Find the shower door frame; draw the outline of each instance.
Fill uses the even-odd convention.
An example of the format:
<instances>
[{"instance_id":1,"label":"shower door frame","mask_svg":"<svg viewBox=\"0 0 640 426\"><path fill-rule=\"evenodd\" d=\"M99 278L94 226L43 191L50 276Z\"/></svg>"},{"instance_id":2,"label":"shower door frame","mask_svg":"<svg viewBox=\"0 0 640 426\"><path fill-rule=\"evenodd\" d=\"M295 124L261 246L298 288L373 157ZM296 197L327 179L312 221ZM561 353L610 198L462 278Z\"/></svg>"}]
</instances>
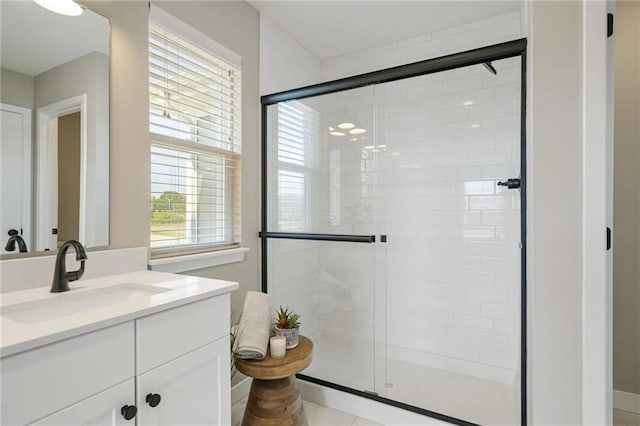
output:
<instances>
[{"instance_id":1,"label":"shower door frame","mask_svg":"<svg viewBox=\"0 0 640 426\"><path fill-rule=\"evenodd\" d=\"M526 215L527 210L526 175L526 100L527 38L522 38L511 41L371 72L267 95L261 97L261 231L258 235L261 239L261 288L263 292L268 293L267 269L268 265L268 239L273 238L369 243L376 243L375 235L349 235L279 232L269 232L267 215L268 191L268 135L267 110L269 106L283 102L330 94L342 91L456 69L519 56L521 60L520 157L520 184L521 268L520 361L521 374L520 394L521 426L527 425L527 313L526 232L527 228ZM300 379L393 406L450 423L466 426L474 426L474 423L412 405L302 374L296 374Z\"/></svg>"}]
</instances>

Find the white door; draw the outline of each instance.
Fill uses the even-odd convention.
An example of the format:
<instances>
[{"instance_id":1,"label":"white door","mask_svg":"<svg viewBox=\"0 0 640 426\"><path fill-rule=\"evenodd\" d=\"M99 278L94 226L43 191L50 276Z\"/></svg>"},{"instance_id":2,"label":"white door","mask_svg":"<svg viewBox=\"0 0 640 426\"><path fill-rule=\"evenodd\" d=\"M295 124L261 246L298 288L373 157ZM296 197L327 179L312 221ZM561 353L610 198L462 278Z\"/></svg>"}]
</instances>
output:
<instances>
[{"instance_id":1,"label":"white door","mask_svg":"<svg viewBox=\"0 0 640 426\"><path fill-rule=\"evenodd\" d=\"M20 234L27 244L28 248L31 249L30 232L30 216L31 194L30 180L31 166L31 110L24 108L3 104L1 110L0 159L1 181L0 204L0 252L4 252L4 247L8 237L8 230L15 229Z\"/></svg>"},{"instance_id":2,"label":"white door","mask_svg":"<svg viewBox=\"0 0 640 426\"><path fill-rule=\"evenodd\" d=\"M137 405L139 409L137 426L148 426L174 425L185 426L208 425L230 425L230 371L229 342L228 338L222 338L148 372L138 376Z\"/></svg>"},{"instance_id":3,"label":"white door","mask_svg":"<svg viewBox=\"0 0 640 426\"><path fill-rule=\"evenodd\" d=\"M122 413L122 408L126 406L130 406L134 404L134 394L135 384L133 378L122 383L44 418L32 424L35 426L66 426L71 425L94 426L120 426L135 425L135 417L127 420Z\"/></svg>"}]
</instances>

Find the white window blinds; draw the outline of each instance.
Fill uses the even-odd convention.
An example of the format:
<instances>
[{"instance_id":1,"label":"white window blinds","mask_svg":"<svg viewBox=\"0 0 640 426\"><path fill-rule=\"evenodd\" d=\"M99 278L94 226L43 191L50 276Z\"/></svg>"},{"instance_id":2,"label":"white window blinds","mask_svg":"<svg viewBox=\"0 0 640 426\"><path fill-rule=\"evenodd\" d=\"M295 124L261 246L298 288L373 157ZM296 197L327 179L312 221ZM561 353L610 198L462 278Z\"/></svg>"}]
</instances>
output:
<instances>
[{"instance_id":1,"label":"white window blinds","mask_svg":"<svg viewBox=\"0 0 640 426\"><path fill-rule=\"evenodd\" d=\"M240 241L240 230L241 76L240 68L230 64L186 39L152 21L149 28L149 63L151 170L151 226L150 245L154 255L171 254L237 246Z\"/></svg>"},{"instance_id":2,"label":"white window blinds","mask_svg":"<svg viewBox=\"0 0 640 426\"><path fill-rule=\"evenodd\" d=\"M298 101L292 101L278 104L276 157L278 166L277 181L277 210L278 230L288 232L302 232L309 229L311 220L310 214L313 210L312 187L316 177L319 130L319 116L317 111Z\"/></svg>"}]
</instances>

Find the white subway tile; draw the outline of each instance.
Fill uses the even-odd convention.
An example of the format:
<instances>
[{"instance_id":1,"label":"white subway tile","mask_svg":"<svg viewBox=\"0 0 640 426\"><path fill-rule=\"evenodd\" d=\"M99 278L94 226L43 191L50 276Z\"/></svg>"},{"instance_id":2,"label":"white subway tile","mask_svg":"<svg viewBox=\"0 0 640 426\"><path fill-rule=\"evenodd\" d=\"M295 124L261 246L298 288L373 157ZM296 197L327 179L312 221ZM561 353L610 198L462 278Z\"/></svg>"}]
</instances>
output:
<instances>
[{"instance_id":1,"label":"white subway tile","mask_svg":"<svg viewBox=\"0 0 640 426\"><path fill-rule=\"evenodd\" d=\"M466 301L450 299L440 299L439 301L440 309L444 312L448 312L456 314L479 315L481 306L479 302L471 301Z\"/></svg>"},{"instance_id":2,"label":"white subway tile","mask_svg":"<svg viewBox=\"0 0 640 426\"><path fill-rule=\"evenodd\" d=\"M484 317L515 322L519 320L520 310L519 312L519 307L516 307L503 304L489 303L482 303L481 310L483 318Z\"/></svg>"},{"instance_id":3,"label":"white subway tile","mask_svg":"<svg viewBox=\"0 0 640 426\"><path fill-rule=\"evenodd\" d=\"M469 344L498 351L513 351L517 349L513 347L512 341L507 336L501 336L490 333L486 333L474 331L469 331L467 341Z\"/></svg>"},{"instance_id":4,"label":"white subway tile","mask_svg":"<svg viewBox=\"0 0 640 426\"><path fill-rule=\"evenodd\" d=\"M459 328L450 327L437 325L432 325L428 327L428 334L430 338L441 341L465 343L467 339L467 334L466 330Z\"/></svg>"},{"instance_id":5,"label":"white subway tile","mask_svg":"<svg viewBox=\"0 0 640 426\"><path fill-rule=\"evenodd\" d=\"M520 326L519 322L515 321L509 321L495 319L495 333L498 335L502 335L515 338L519 337L520 333Z\"/></svg>"},{"instance_id":6,"label":"white subway tile","mask_svg":"<svg viewBox=\"0 0 640 426\"><path fill-rule=\"evenodd\" d=\"M508 289L500 288L476 287L468 287L468 296L469 300L473 300L478 301L494 303L509 303L509 298L510 294Z\"/></svg>"},{"instance_id":7,"label":"white subway tile","mask_svg":"<svg viewBox=\"0 0 640 426\"><path fill-rule=\"evenodd\" d=\"M454 314L454 325L458 327L462 327L468 329L480 330L484 330L488 331L493 330L494 326L494 320L490 318L481 317L481 316L468 315L464 315Z\"/></svg>"}]
</instances>

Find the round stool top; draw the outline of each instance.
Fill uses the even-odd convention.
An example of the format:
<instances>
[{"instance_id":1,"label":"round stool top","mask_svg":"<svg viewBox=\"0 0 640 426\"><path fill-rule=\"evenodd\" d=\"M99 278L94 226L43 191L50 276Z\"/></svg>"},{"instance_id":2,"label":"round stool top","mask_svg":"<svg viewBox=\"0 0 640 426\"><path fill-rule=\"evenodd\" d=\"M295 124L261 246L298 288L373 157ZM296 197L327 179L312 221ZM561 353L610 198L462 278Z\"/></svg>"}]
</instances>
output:
<instances>
[{"instance_id":1,"label":"round stool top","mask_svg":"<svg viewBox=\"0 0 640 426\"><path fill-rule=\"evenodd\" d=\"M279 359L275 359L270 356L270 349L263 360L249 360L235 359L235 367L242 373L246 375L257 379L270 380L280 379L291 376L303 370L310 365L312 360L313 342L302 334L299 338L299 343L297 347L286 351L285 357Z\"/></svg>"}]
</instances>

